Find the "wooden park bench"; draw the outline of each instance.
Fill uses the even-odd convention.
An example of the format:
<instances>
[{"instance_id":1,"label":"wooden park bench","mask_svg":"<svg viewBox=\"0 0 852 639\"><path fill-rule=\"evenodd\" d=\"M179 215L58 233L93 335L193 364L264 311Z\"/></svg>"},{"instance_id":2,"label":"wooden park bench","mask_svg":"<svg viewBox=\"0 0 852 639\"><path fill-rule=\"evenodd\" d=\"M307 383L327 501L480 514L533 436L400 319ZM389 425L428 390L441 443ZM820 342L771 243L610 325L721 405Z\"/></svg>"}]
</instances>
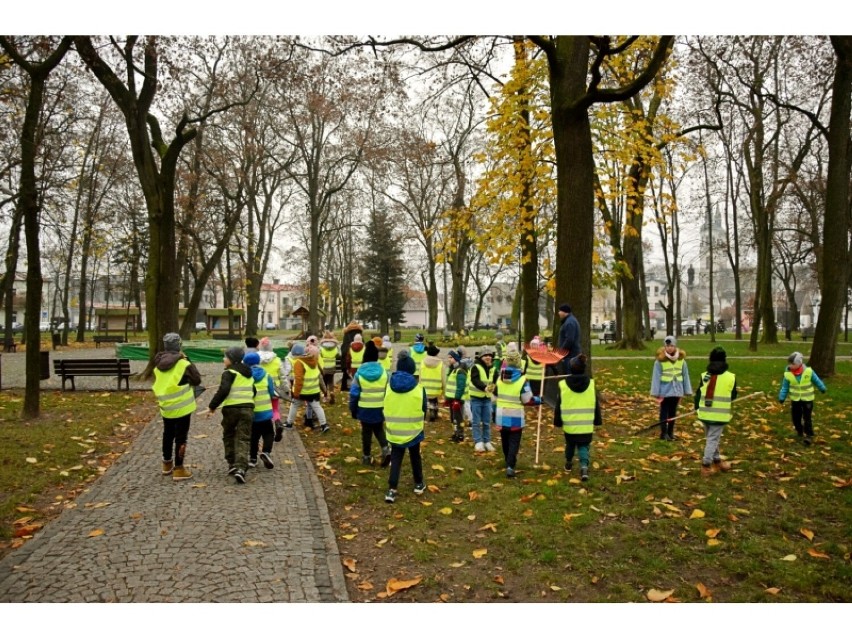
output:
<instances>
[{"instance_id":1,"label":"wooden park bench","mask_svg":"<svg viewBox=\"0 0 852 639\"><path fill-rule=\"evenodd\" d=\"M614 343L616 342L616 337L614 332L605 331L599 335L599 343L609 343L610 341Z\"/></svg>"},{"instance_id":2,"label":"wooden park bench","mask_svg":"<svg viewBox=\"0 0 852 639\"><path fill-rule=\"evenodd\" d=\"M129 359L54 359L54 374L61 376L63 392L65 388L66 380L70 380L72 384L72 390L75 390L75 376L101 376L116 377L118 382L117 389L121 390L121 381L125 381L126 387L129 391L129 377L131 373Z\"/></svg>"},{"instance_id":3,"label":"wooden park bench","mask_svg":"<svg viewBox=\"0 0 852 639\"><path fill-rule=\"evenodd\" d=\"M122 343L125 341L123 336L109 335L95 335L93 339L94 339L97 348L103 343Z\"/></svg>"},{"instance_id":4,"label":"wooden park bench","mask_svg":"<svg viewBox=\"0 0 852 639\"><path fill-rule=\"evenodd\" d=\"M4 338L4 352L8 353L17 352L17 344L14 338Z\"/></svg>"}]
</instances>

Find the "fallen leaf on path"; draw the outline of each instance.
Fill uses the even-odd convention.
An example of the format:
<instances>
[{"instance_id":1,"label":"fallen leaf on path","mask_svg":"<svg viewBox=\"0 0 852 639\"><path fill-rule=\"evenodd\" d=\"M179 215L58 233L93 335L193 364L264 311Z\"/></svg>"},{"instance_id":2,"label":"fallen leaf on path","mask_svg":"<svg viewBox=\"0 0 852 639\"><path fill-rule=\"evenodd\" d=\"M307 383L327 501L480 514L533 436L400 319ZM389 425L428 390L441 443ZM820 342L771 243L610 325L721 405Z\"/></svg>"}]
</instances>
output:
<instances>
[{"instance_id":1,"label":"fallen leaf on path","mask_svg":"<svg viewBox=\"0 0 852 639\"><path fill-rule=\"evenodd\" d=\"M372 590L374 587L372 583L368 581L363 581L365 582L362 582L356 586L359 590Z\"/></svg>"},{"instance_id":2,"label":"fallen leaf on path","mask_svg":"<svg viewBox=\"0 0 852 639\"><path fill-rule=\"evenodd\" d=\"M479 559L483 557L488 553L487 549L483 548L479 548L481 549L474 549L472 552L473 557L477 559Z\"/></svg>"},{"instance_id":3,"label":"fallen leaf on path","mask_svg":"<svg viewBox=\"0 0 852 639\"><path fill-rule=\"evenodd\" d=\"M243 545L247 547L266 547L266 544L264 542L255 540L248 540L244 541Z\"/></svg>"},{"instance_id":4,"label":"fallen leaf on path","mask_svg":"<svg viewBox=\"0 0 852 639\"><path fill-rule=\"evenodd\" d=\"M97 529L90 531L87 536L90 537L96 537L104 534L104 530L100 529Z\"/></svg>"},{"instance_id":5,"label":"fallen leaf on path","mask_svg":"<svg viewBox=\"0 0 852 639\"><path fill-rule=\"evenodd\" d=\"M356 572L357 560L351 558L347 558L342 561L343 565L351 572Z\"/></svg>"},{"instance_id":6,"label":"fallen leaf on path","mask_svg":"<svg viewBox=\"0 0 852 639\"><path fill-rule=\"evenodd\" d=\"M481 530L490 530L495 533L497 532L496 524L492 523L487 523L477 530L483 531Z\"/></svg>"}]
</instances>

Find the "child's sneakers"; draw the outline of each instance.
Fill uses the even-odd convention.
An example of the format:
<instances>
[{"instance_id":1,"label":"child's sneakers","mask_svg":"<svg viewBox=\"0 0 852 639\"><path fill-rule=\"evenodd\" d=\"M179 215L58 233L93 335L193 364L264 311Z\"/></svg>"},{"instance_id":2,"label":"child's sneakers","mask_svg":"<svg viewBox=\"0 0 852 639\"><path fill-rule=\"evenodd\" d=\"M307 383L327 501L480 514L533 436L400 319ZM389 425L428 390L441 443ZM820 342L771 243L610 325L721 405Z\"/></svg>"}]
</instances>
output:
<instances>
[{"instance_id":1,"label":"child's sneakers","mask_svg":"<svg viewBox=\"0 0 852 639\"><path fill-rule=\"evenodd\" d=\"M589 480L589 470L587 466L582 466L580 470L581 477L581 481L585 481L584 482Z\"/></svg>"},{"instance_id":2,"label":"child's sneakers","mask_svg":"<svg viewBox=\"0 0 852 639\"><path fill-rule=\"evenodd\" d=\"M283 432L284 428L279 419L276 423L275 430L274 442L281 442L283 438Z\"/></svg>"},{"instance_id":3,"label":"child's sneakers","mask_svg":"<svg viewBox=\"0 0 852 639\"><path fill-rule=\"evenodd\" d=\"M705 478L712 476L714 473L713 467L709 464L702 464L701 469L701 476Z\"/></svg>"},{"instance_id":4,"label":"child's sneakers","mask_svg":"<svg viewBox=\"0 0 852 639\"><path fill-rule=\"evenodd\" d=\"M328 423L326 423L321 426L321 433L325 433L329 431L330 429L330 427Z\"/></svg>"},{"instance_id":5,"label":"child's sneakers","mask_svg":"<svg viewBox=\"0 0 852 639\"><path fill-rule=\"evenodd\" d=\"M511 467L507 467L506 472L506 477L509 478L515 478L516 474L515 470Z\"/></svg>"},{"instance_id":6,"label":"child's sneakers","mask_svg":"<svg viewBox=\"0 0 852 639\"><path fill-rule=\"evenodd\" d=\"M372 464L372 457L369 455L363 455L362 458L362 465L369 466L373 465Z\"/></svg>"},{"instance_id":7,"label":"child's sneakers","mask_svg":"<svg viewBox=\"0 0 852 639\"><path fill-rule=\"evenodd\" d=\"M564 471L568 473L572 472L573 465L572 461L566 461L565 465L564 466Z\"/></svg>"},{"instance_id":8,"label":"child's sneakers","mask_svg":"<svg viewBox=\"0 0 852 639\"><path fill-rule=\"evenodd\" d=\"M421 482L421 483L416 484L414 488L414 493L417 495L422 495L426 488L425 483Z\"/></svg>"},{"instance_id":9,"label":"child's sneakers","mask_svg":"<svg viewBox=\"0 0 852 639\"><path fill-rule=\"evenodd\" d=\"M394 503L398 492L396 489L389 489L385 495L385 503Z\"/></svg>"},{"instance_id":10,"label":"child's sneakers","mask_svg":"<svg viewBox=\"0 0 852 639\"><path fill-rule=\"evenodd\" d=\"M255 458L250 458L248 462L248 467L251 468L255 468L257 465L257 459Z\"/></svg>"},{"instance_id":11,"label":"child's sneakers","mask_svg":"<svg viewBox=\"0 0 852 639\"><path fill-rule=\"evenodd\" d=\"M713 461L715 468L722 472L726 472L730 471L732 467L730 463L726 461L720 459Z\"/></svg>"},{"instance_id":12,"label":"child's sneakers","mask_svg":"<svg viewBox=\"0 0 852 639\"><path fill-rule=\"evenodd\" d=\"M260 452L259 457L266 469L270 469L270 470L274 468L274 463L273 463L269 454L265 452Z\"/></svg>"},{"instance_id":13,"label":"child's sneakers","mask_svg":"<svg viewBox=\"0 0 852 639\"><path fill-rule=\"evenodd\" d=\"M484 444L486 452L494 452L495 448L493 444L489 441L488 441Z\"/></svg>"},{"instance_id":14,"label":"child's sneakers","mask_svg":"<svg viewBox=\"0 0 852 639\"><path fill-rule=\"evenodd\" d=\"M387 467L391 462L391 445L387 445L382 448L382 458L381 467Z\"/></svg>"},{"instance_id":15,"label":"child's sneakers","mask_svg":"<svg viewBox=\"0 0 852 639\"><path fill-rule=\"evenodd\" d=\"M243 469L239 469L235 471L234 475L236 483L243 484L247 483L246 482L245 471L241 470Z\"/></svg>"},{"instance_id":16,"label":"child's sneakers","mask_svg":"<svg viewBox=\"0 0 852 639\"><path fill-rule=\"evenodd\" d=\"M486 450L485 443L483 442L477 442L474 448L475 452L485 452Z\"/></svg>"}]
</instances>

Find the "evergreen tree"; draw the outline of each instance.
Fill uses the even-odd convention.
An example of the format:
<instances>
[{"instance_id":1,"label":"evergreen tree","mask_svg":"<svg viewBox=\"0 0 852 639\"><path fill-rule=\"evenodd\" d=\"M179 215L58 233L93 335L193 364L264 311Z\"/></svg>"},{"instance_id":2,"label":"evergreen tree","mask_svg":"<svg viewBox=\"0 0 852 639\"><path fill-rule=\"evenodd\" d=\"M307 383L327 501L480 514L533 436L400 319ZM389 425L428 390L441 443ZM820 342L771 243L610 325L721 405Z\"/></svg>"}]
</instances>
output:
<instances>
[{"instance_id":1,"label":"evergreen tree","mask_svg":"<svg viewBox=\"0 0 852 639\"><path fill-rule=\"evenodd\" d=\"M391 230L388 221L388 215L382 211L372 212L367 232L367 247L361 268L360 279L361 283L356 292L363 305L363 319L370 321L378 321L383 334L388 334L390 325L398 325L405 319L403 310L406 300L403 290L404 278L403 250L399 240Z\"/></svg>"}]
</instances>

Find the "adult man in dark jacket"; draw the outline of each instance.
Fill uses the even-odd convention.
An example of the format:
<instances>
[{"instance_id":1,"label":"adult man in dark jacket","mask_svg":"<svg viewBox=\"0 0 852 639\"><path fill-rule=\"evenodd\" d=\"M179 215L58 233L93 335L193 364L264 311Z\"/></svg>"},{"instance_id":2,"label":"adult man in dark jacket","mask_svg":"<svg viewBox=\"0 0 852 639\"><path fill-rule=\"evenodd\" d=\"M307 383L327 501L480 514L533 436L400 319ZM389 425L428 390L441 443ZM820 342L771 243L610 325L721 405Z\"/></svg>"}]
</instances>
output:
<instances>
[{"instance_id":1,"label":"adult man in dark jacket","mask_svg":"<svg viewBox=\"0 0 852 639\"><path fill-rule=\"evenodd\" d=\"M576 318L572 313L571 305L563 304L558 307L558 314L562 322L559 332L558 339L558 349L565 353L564 357L561 363L563 374L569 374L568 366L568 362L582 352L580 340L581 340L580 327Z\"/></svg>"}]
</instances>

